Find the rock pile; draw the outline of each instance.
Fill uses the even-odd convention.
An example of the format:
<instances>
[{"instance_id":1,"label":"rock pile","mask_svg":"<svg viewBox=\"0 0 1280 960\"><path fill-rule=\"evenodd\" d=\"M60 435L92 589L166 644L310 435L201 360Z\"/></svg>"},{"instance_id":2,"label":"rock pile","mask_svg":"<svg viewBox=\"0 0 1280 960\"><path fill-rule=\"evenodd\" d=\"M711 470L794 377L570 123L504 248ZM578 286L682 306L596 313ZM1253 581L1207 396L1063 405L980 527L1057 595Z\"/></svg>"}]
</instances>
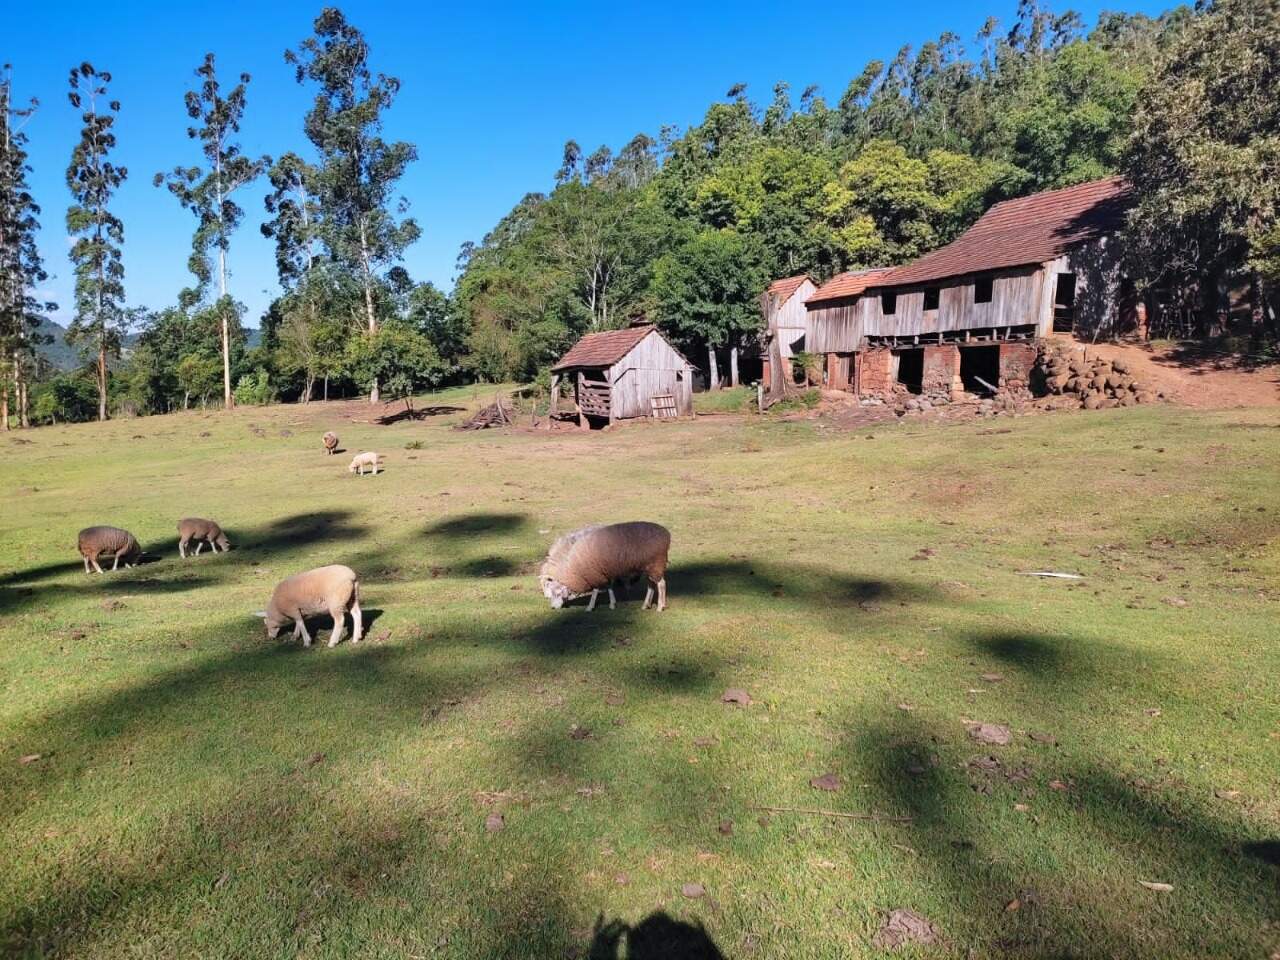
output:
<instances>
[{"instance_id":1,"label":"rock pile","mask_svg":"<svg viewBox=\"0 0 1280 960\"><path fill-rule=\"evenodd\" d=\"M1032 371L1032 385L1036 393L1074 398L1084 409L1099 409L1153 402L1161 398L1148 384L1132 377L1130 366L1122 359L1111 361L1098 357L1086 361L1083 355L1063 344L1047 341L1039 344L1036 363Z\"/></svg>"}]
</instances>

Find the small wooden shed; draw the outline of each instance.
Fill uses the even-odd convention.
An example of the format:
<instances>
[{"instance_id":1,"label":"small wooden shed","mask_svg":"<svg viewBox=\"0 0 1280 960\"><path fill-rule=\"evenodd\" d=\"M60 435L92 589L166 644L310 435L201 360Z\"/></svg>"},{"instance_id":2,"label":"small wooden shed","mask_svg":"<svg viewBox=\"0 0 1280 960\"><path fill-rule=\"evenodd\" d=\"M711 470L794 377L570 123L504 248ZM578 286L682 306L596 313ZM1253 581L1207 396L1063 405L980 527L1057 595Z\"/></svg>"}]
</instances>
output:
<instances>
[{"instance_id":1,"label":"small wooden shed","mask_svg":"<svg viewBox=\"0 0 1280 960\"><path fill-rule=\"evenodd\" d=\"M551 397L551 416L555 417L560 382L563 378L573 384L574 403L580 426L588 429L591 417L611 423L617 420L666 414L687 415L692 412L693 365L672 346L654 325L642 322L623 329L584 335L552 368Z\"/></svg>"}]
</instances>

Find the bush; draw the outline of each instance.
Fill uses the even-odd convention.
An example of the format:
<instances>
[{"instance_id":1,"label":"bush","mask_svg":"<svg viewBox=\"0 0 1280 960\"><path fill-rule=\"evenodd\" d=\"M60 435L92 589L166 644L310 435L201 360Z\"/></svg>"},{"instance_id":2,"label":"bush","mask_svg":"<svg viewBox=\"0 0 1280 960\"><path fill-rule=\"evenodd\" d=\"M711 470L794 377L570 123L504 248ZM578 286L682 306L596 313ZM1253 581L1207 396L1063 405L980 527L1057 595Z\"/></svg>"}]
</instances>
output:
<instances>
[{"instance_id":1,"label":"bush","mask_svg":"<svg viewBox=\"0 0 1280 960\"><path fill-rule=\"evenodd\" d=\"M236 403L243 405L265 405L275 402L277 398L277 392L271 383L269 373L264 369L260 368L249 374L242 375L236 386L234 394Z\"/></svg>"}]
</instances>

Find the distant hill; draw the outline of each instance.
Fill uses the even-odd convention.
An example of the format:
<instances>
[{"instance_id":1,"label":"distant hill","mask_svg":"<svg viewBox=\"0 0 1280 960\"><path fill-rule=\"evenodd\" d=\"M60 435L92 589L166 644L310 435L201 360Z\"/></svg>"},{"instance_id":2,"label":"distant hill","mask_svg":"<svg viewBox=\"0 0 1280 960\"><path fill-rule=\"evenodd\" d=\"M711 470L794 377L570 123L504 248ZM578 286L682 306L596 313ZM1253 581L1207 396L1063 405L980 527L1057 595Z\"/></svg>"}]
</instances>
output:
<instances>
[{"instance_id":1,"label":"distant hill","mask_svg":"<svg viewBox=\"0 0 1280 960\"><path fill-rule=\"evenodd\" d=\"M40 344L37 351L57 369L63 371L75 369L83 363L77 350L66 343L65 338L66 328L51 320L44 319L37 329L41 335L52 337L51 342ZM247 348L253 348L261 344L261 329L252 328L247 330ZM140 337L136 332L125 337L123 342L126 353Z\"/></svg>"}]
</instances>

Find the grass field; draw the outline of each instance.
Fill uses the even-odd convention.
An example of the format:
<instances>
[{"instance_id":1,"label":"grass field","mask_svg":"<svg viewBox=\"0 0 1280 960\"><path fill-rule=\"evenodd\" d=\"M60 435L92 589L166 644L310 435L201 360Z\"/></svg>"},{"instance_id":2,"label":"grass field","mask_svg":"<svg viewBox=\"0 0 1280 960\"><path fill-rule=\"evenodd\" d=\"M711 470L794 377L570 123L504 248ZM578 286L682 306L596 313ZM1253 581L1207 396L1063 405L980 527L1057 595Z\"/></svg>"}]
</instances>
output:
<instances>
[{"instance_id":1,"label":"grass field","mask_svg":"<svg viewBox=\"0 0 1280 960\"><path fill-rule=\"evenodd\" d=\"M857 957L883 954L872 942L888 910L908 907L935 924L940 942L899 956L1269 957L1280 948L1280 421L1274 411L1197 412L1151 407L940 426L907 422L849 433L815 422L723 416L595 433L453 432L460 413L386 426L348 421L356 406L334 404L203 413L44 429L0 442L0 948L6 955L86 957ZM589 521L657 519L674 532L668 611L641 612L638 593L616 610L549 609L532 574L552 537ZM253 616L284 574L338 561L361 573L368 641L331 649L267 641ZM75 550L77 529L96 522L128 526L159 559L102 577L85 576ZM180 562L174 525L185 514L219 519L237 549ZM331 426L347 451L382 451L387 473L357 480L318 441ZM1009 725L1010 745L975 743L964 721ZM859 820L759 808L802 807L905 819ZM1030 569L1082 573L1076 582L1019 575ZM749 707L720 702L726 687L750 691ZM432 398L439 405L478 402L470 390ZM831 772L838 789L817 790L809 780Z\"/></svg>"}]
</instances>

